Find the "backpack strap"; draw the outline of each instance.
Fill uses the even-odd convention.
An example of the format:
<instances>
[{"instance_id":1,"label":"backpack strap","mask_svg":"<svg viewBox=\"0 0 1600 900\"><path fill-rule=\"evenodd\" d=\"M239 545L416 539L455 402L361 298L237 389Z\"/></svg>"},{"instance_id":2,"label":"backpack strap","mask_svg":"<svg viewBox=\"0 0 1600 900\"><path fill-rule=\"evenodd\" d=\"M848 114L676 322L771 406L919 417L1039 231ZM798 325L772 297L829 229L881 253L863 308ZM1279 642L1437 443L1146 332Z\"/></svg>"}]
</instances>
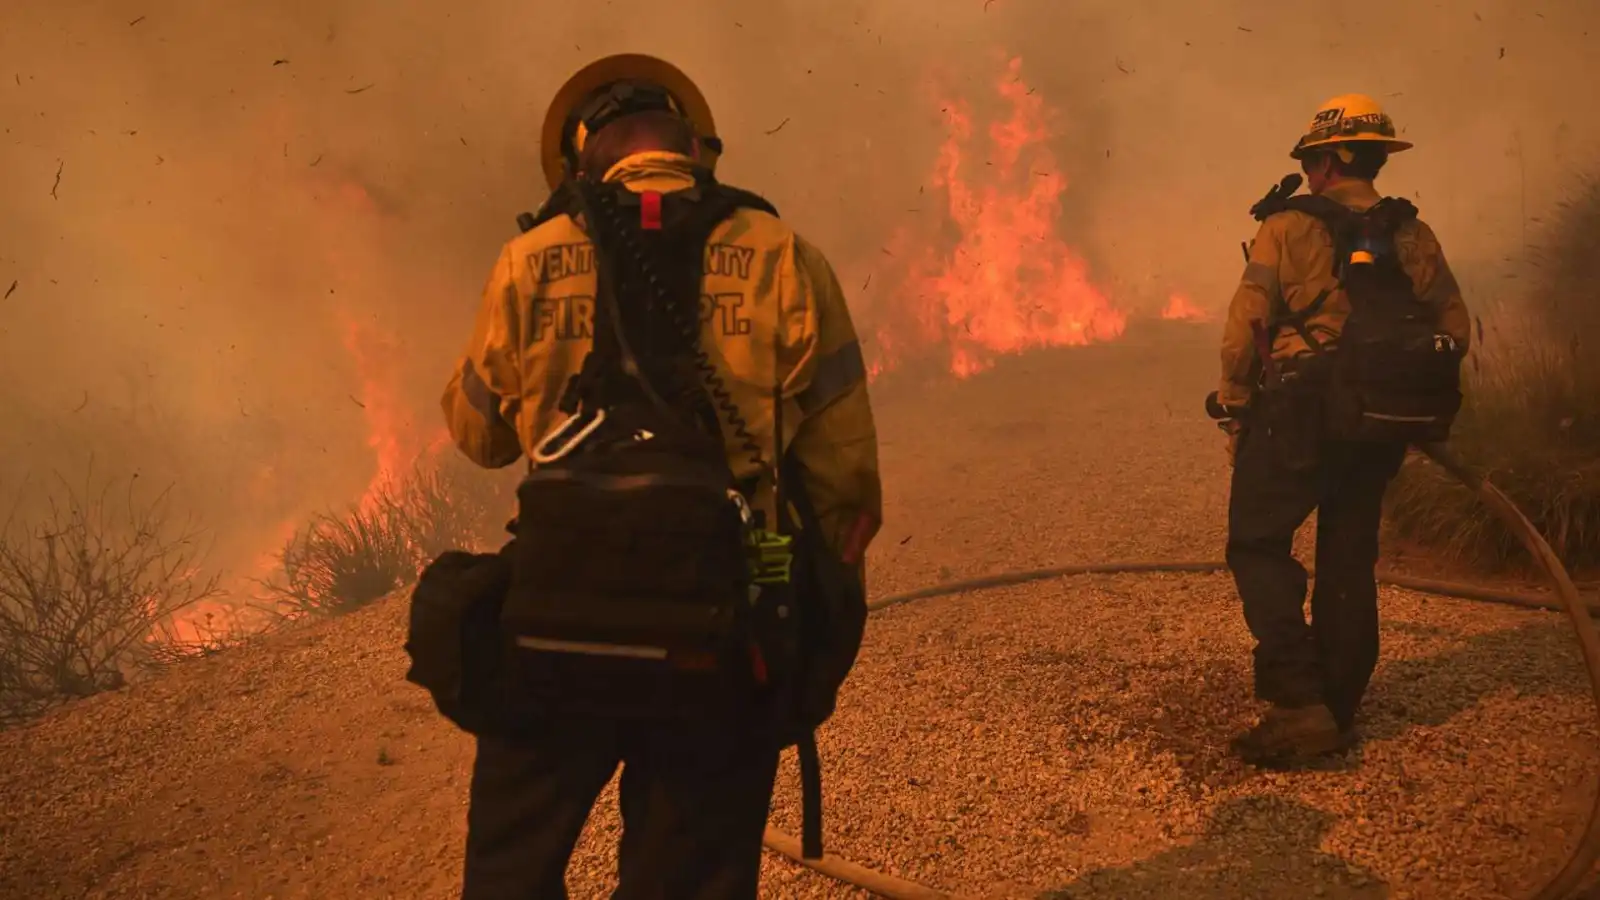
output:
<instances>
[{"instance_id":1,"label":"backpack strap","mask_svg":"<svg viewBox=\"0 0 1600 900\"><path fill-rule=\"evenodd\" d=\"M1410 201L1402 197L1392 197L1384 196L1364 214L1382 223L1386 233L1392 236L1405 223L1417 218L1419 214L1417 207Z\"/></svg>"},{"instance_id":2,"label":"backpack strap","mask_svg":"<svg viewBox=\"0 0 1600 900\"><path fill-rule=\"evenodd\" d=\"M1298 211L1312 216L1320 220L1335 234L1348 222L1363 215L1325 196L1308 194L1290 197L1282 202L1282 211Z\"/></svg>"},{"instance_id":3,"label":"backpack strap","mask_svg":"<svg viewBox=\"0 0 1600 900\"><path fill-rule=\"evenodd\" d=\"M820 770L820 758L815 729L806 731L796 746L802 793L802 858L813 860L822 859L824 852L822 813L823 789Z\"/></svg>"},{"instance_id":4,"label":"backpack strap","mask_svg":"<svg viewBox=\"0 0 1600 900\"><path fill-rule=\"evenodd\" d=\"M515 218L521 233L526 233L557 216L565 214L574 214L575 206L575 182L570 179L557 186L534 213L522 212Z\"/></svg>"},{"instance_id":5,"label":"backpack strap","mask_svg":"<svg viewBox=\"0 0 1600 900\"><path fill-rule=\"evenodd\" d=\"M1271 215L1288 211L1298 211L1314 217L1321 221L1333 236L1335 245L1335 273L1336 280L1341 274L1341 254L1337 251L1342 236L1352 221L1362 215L1329 198L1319 195L1276 196L1270 191L1268 196L1252 208L1252 214L1263 221ZM1315 335L1307 323L1322 310L1332 293L1338 286L1337 281L1334 286L1324 289L1300 311L1291 310L1282 296L1275 297L1269 317L1268 328L1274 333L1284 327L1294 328L1314 354L1326 353L1327 345Z\"/></svg>"},{"instance_id":6,"label":"backpack strap","mask_svg":"<svg viewBox=\"0 0 1600 900\"><path fill-rule=\"evenodd\" d=\"M1417 217L1417 208L1405 198L1385 197L1365 212L1357 212L1329 198L1319 195L1295 195L1304 180L1298 173L1286 176L1249 209L1252 217L1263 222L1273 215L1288 211L1298 211L1315 217L1327 227L1334 240L1335 249L1333 274L1336 280L1335 285L1322 291L1299 312L1291 310L1281 295L1273 299L1267 325L1269 332L1274 334L1283 327L1293 328L1315 354L1326 352L1327 345L1315 336L1307 322L1323 309L1333 290L1342 285L1344 268L1349 256L1348 242L1353 225L1362 220L1374 224L1385 239L1391 241L1397 230L1406 222ZM1333 332L1323 329L1332 338Z\"/></svg>"},{"instance_id":7,"label":"backpack strap","mask_svg":"<svg viewBox=\"0 0 1600 900\"><path fill-rule=\"evenodd\" d=\"M758 195L717 182L709 170L696 168L694 186L658 196L658 200L645 199L648 195L623 189L618 196L621 208L639 210L638 227L648 224L667 234L677 235L679 252L691 253L694 277L696 303L690 305L663 303L678 333L681 348L690 354L701 383L705 403L701 415L712 426L736 441L754 464L757 474L770 470L762 447L749 430L749 425L727 387L725 379L700 343L701 331L698 302L705 248L716 228L740 209L754 209L776 216L776 208ZM646 254L635 260L653 290L659 291L665 286L661 274L651 277L657 263ZM646 205L659 203L659 217L652 213ZM755 489L755 483L740 485L749 493Z\"/></svg>"},{"instance_id":8,"label":"backpack strap","mask_svg":"<svg viewBox=\"0 0 1600 900\"><path fill-rule=\"evenodd\" d=\"M718 182L708 170L695 169L695 186L661 195L660 228L684 233L687 239L703 248L715 228L740 209L755 209L777 217L777 209L757 194ZM645 218L643 193L628 192L619 195L619 203L627 208L640 208L642 225Z\"/></svg>"},{"instance_id":9,"label":"backpack strap","mask_svg":"<svg viewBox=\"0 0 1600 900\"><path fill-rule=\"evenodd\" d=\"M564 212L584 219L593 250L597 277L592 346L578 373L569 379L560 402L560 409L569 415L575 414L581 406L595 407L616 400L624 379L631 382L657 408L670 414L671 407L646 376L628 339L618 298L617 244L621 243L604 213L602 192L611 189L604 185L581 184L569 179L552 198L560 197Z\"/></svg>"},{"instance_id":10,"label":"backpack strap","mask_svg":"<svg viewBox=\"0 0 1600 900\"><path fill-rule=\"evenodd\" d=\"M824 853L823 838L823 790L817 734L820 724L807 720L800 723L802 730L795 743L800 782L802 806L801 844L803 859L821 859ZM785 533L795 534L797 525L812 553L817 552L822 533L820 525L803 479L803 468L791 454L785 454L780 461L779 479L787 484L782 493L785 500L777 511L779 530ZM802 698L796 698L798 710L803 717L809 713L800 703Z\"/></svg>"},{"instance_id":11,"label":"backpack strap","mask_svg":"<svg viewBox=\"0 0 1600 900\"><path fill-rule=\"evenodd\" d=\"M558 187L536 216L523 218L519 224L534 227L561 214L581 217L595 252L597 282L594 345L580 372L567 382L559 407L571 416L587 398L590 405L603 405L623 374L643 387L649 400L660 409L682 408L670 401L687 399L679 385L670 384L661 371L666 355L698 351L699 287L705 244L712 230L738 206L731 194L705 191L700 186L667 194L638 194L624 185L570 179ZM630 318L643 315L666 327L626 326L618 294L629 297ZM714 412L696 409L703 427L716 427ZM634 334L633 348L627 348L629 331ZM645 373L655 370L655 385Z\"/></svg>"},{"instance_id":12,"label":"backpack strap","mask_svg":"<svg viewBox=\"0 0 1600 900\"><path fill-rule=\"evenodd\" d=\"M577 210L577 184L575 179L569 179L557 187L538 208L534 213L523 212L517 216L517 223L521 232L525 233L558 216L575 214ZM740 208L756 209L778 217L778 211L769 201L755 193L718 182L708 170L696 168L696 189L716 195L729 204L723 218ZM721 222L719 218L712 226Z\"/></svg>"},{"instance_id":13,"label":"backpack strap","mask_svg":"<svg viewBox=\"0 0 1600 900\"><path fill-rule=\"evenodd\" d=\"M1360 248L1375 253L1379 265L1398 265L1398 258L1393 251L1394 236L1406 222L1416 219L1419 210L1405 198L1384 197L1365 211L1357 211L1322 196L1290 197L1284 208L1297 210L1316 217L1327 227L1334 240L1333 274L1337 283L1323 291L1299 313L1289 313L1281 298L1278 302L1281 321L1297 330L1315 353L1323 353L1327 346L1311 334L1305 323L1320 310L1334 289L1345 286L1345 278L1352 252ZM1334 331L1323 329L1331 337L1337 337Z\"/></svg>"},{"instance_id":14,"label":"backpack strap","mask_svg":"<svg viewBox=\"0 0 1600 900\"><path fill-rule=\"evenodd\" d=\"M754 209L777 217L777 209L760 195L717 182L708 170L696 170L696 186L662 196L659 219L661 229L681 230L685 244L700 249L695 263L700 266L705 246L716 228L739 209ZM808 725L795 742L802 794L802 857L819 860L824 854L822 809L823 791L816 728ZM680 322L686 331L692 330L693 347L705 392L720 415L716 423L729 429L756 463L758 471L766 467L761 447L751 434L722 377L699 344L700 327L697 307L691 320ZM773 461L782 471L772 472L775 479L790 482L783 492L800 521L791 522L788 508L777 509L781 530L793 534L795 524L820 541L821 529L795 461L787 458ZM646 212L654 201L628 191L619 195L621 207L640 209L641 223L650 213Z\"/></svg>"}]
</instances>

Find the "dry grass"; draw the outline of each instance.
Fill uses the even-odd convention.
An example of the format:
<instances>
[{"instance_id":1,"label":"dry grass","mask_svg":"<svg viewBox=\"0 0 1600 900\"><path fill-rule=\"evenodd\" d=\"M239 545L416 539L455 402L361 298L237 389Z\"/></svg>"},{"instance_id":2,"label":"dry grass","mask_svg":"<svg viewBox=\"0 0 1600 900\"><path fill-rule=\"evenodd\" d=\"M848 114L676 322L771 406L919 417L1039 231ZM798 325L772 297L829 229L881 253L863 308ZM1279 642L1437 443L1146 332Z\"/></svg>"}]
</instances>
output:
<instances>
[{"instance_id":1,"label":"dry grass","mask_svg":"<svg viewBox=\"0 0 1600 900\"><path fill-rule=\"evenodd\" d=\"M173 614L218 594L216 577L203 574L199 531L192 524L173 520L165 491L148 500L140 497L131 478L124 486L111 479L96 487L91 472L81 487L60 479L41 516L25 520L14 513L0 532L0 727L30 718L64 702L124 686L127 668L152 650L150 639Z\"/></svg>"},{"instance_id":2,"label":"dry grass","mask_svg":"<svg viewBox=\"0 0 1600 900\"><path fill-rule=\"evenodd\" d=\"M1383 659L1365 713L1366 745L1343 766L1286 774L1251 771L1226 758L1225 741L1252 717L1249 638L1230 581L1223 575L1068 579L898 606L872 618L860 662L822 739L829 850L969 897L1226 900L1321 897L1325 900L1519 900L1558 864L1592 797L1597 736L1567 624L1550 614L1384 591ZM424 691L404 681L407 604L398 597L86 702L0 740L0 897L31 898L458 898L473 742L440 717ZM1129 339L1123 348L1027 356L967 382L874 387L888 491L884 531L874 546L869 580L875 596L1005 569L1122 559L1214 559L1225 540L1228 467L1221 437L1201 413L1194 386L1214 377L1214 334L1186 349ZM620 816L610 789L587 825L567 880L573 900L607 898L614 888ZM773 900L857 900L866 896L767 855L761 897ZM787 761L778 779L773 824L796 828L795 768ZM1158 378L1148 371L1153 351L1165 362Z\"/></svg>"},{"instance_id":3,"label":"dry grass","mask_svg":"<svg viewBox=\"0 0 1600 900\"><path fill-rule=\"evenodd\" d=\"M364 508L354 506L342 514L321 514L291 537L281 552L282 580L270 580L264 584L288 617L336 615L360 608L410 583L417 573L417 559L407 537L407 525L397 510L383 503Z\"/></svg>"},{"instance_id":4,"label":"dry grass","mask_svg":"<svg viewBox=\"0 0 1600 900\"><path fill-rule=\"evenodd\" d=\"M203 659L241 648L250 643L282 632L295 621L274 604L255 601L247 601L209 609L198 617L188 616L181 626L170 620L157 623L135 659L140 669L153 674L175 664Z\"/></svg>"},{"instance_id":5,"label":"dry grass","mask_svg":"<svg viewBox=\"0 0 1600 900\"><path fill-rule=\"evenodd\" d=\"M1467 400L1450 443L1463 458L1484 471L1524 509L1571 568L1600 566L1600 362L1592 345L1600 322L1600 258L1592 251L1600 242L1600 180L1591 180L1562 208L1552 242L1536 258L1539 286L1529 299L1526 326L1514 332L1490 331L1487 343L1482 325L1467 377ZM1447 475L1420 459L1409 462L1390 494L1390 517L1397 534L1432 548L1451 559L1476 561L1495 568L1520 567L1528 561L1517 540Z\"/></svg>"},{"instance_id":6,"label":"dry grass","mask_svg":"<svg viewBox=\"0 0 1600 900\"><path fill-rule=\"evenodd\" d=\"M380 499L399 519L408 539L424 563L451 549L474 549L503 540L504 528L514 508L514 483L496 473L489 473L451 456L449 461L430 467L418 466L395 487L383 493Z\"/></svg>"},{"instance_id":7,"label":"dry grass","mask_svg":"<svg viewBox=\"0 0 1600 900\"><path fill-rule=\"evenodd\" d=\"M142 498L133 479L96 482L91 471L81 486L58 477L40 515L21 516L21 501L0 527L0 729L30 719L64 702L123 687L134 673L215 655L276 632L301 619L349 612L410 585L426 562L449 549L489 546L502 531L511 509L511 481L455 461L417 468L344 513L320 515L298 531L279 552L281 572L263 583L265 597L239 605L216 605L178 625L175 616L202 602L220 598L219 575L202 573L199 529L172 516L168 492Z\"/></svg>"},{"instance_id":8,"label":"dry grass","mask_svg":"<svg viewBox=\"0 0 1600 900\"><path fill-rule=\"evenodd\" d=\"M508 501L503 481L448 465L417 468L341 514L322 514L297 532L280 552L281 576L262 583L280 613L290 619L341 614L366 605L413 583L421 569L439 554L452 549L474 549L488 544L503 519Z\"/></svg>"}]
</instances>

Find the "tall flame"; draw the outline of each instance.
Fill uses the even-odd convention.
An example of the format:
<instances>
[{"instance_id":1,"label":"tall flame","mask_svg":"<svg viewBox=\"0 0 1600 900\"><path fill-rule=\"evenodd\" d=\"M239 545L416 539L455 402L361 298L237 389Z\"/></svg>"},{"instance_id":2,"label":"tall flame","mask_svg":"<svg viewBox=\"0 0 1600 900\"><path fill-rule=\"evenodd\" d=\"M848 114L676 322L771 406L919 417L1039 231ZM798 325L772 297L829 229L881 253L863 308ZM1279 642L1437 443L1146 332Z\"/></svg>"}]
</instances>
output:
<instances>
[{"instance_id":1,"label":"tall flame","mask_svg":"<svg viewBox=\"0 0 1600 900\"><path fill-rule=\"evenodd\" d=\"M1127 321L1090 278L1082 257L1058 234L1057 221L1068 182L1047 145L1054 132L1045 102L1021 78L1021 59L1012 58L996 89L1009 112L984 128L987 148L976 146L973 112L965 101L949 101L944 107L947 135L938 152L929 183L944 198L939 230L955 232L954 240L905 228L893 238L888 255L912 260L892 290L876 330L875 374L915 356L942 351L952 373L962 378L989 368L998 356L1036 348L1080 345L1117 338Z\"/></svg>"},{"instance_id":2,"label":"tall flame","mask_svg":"<svg viewBox=\"0 0 1600 900\"><path fill-rule=\"evenodd\" d=\"M355 364L361 387L360 404L367 426L367 444L374 454L375 470L361 499L362 509L369 509L379 500L383 489L396 483L408 467L420 457L423 449L416 437L415 428L408 428L411 417L398 401L396 388L399 377L394 364L400 356L393 337L372 326L363 324L347 313L341 312L344 346Z\"/></svg>"},{"instance_id":3,"label":"tall flame","mask_svg":"<svg viewBox=\"0 0 1600 900\"><path fill-rule=\"evenodd\" d=\"M964 98L943 102L945 134L932 163L925 189L938 208L890 238L882 302L862 320L875 336L872 376L905 362L932 359L959 378L989 369L1002 356L1040 348L1084 345L1118 338L1126 327L1126 317L1095 283L1081 254L1064 238L1058 223L1069 182L1049 146L1058 133L1054 112L1022 78L1022 60L1010 58L993 86L1001 112L985 125ZM340 305L336 321L360 385L350 398L362 408L373 466L359 503L367 511L418 462L446 449L449 437L441 429L421 427L403 390L399 364L405 357L395 337L369 319L361 299L365 282L353 273L380 271L377 229L387 212L356 175L325 165L312 185L327 269ZM1202 314L1182 295L1173 295L1164 316L1190 319ZM272 558L294 532L295 522L283 522L273 534Z\"/></svg>"}]
</instances>

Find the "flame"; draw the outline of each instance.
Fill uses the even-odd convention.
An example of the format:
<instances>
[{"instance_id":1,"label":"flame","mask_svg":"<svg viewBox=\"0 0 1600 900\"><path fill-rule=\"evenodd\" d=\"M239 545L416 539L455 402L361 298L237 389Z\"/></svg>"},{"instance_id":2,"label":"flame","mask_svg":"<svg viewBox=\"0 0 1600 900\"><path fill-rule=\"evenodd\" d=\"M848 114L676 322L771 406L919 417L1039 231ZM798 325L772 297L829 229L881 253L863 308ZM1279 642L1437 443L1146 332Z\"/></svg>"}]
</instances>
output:
<instances>
[{"instance_id":1,"label":"flame","mask_svg":"<svg viewBox=\"0 0 1600 900\"><path fill-rule=\"evenodd\" d=\"M434 461L450 444L449 432L442 426L435 427L431 437L424 439L412 409L400 401L400 374L396 362L404 357L393 334L369 324L363 324L347 314L341 314L346 349L354 362L361 384L361 395L355 399L362 408L368 429L367 444L374 453L375 470L361 498L360 509L370 510L385 490L398 484L413 466L424 460Z\"/></svg>"},{"instance_id":2,"label":"flame","mask_svg":"<svg viewBox=\"0 0 1600 900\"><path fill-rule=\"evenodd\" d=\"M1117 338L1127 321L1092 281L1082 257L1057 233L1057 220L1068 184L1047 144L1054 135L1051 112L1021 77L1021 59L1011 58L995 89L1009 111L983 129L987 147L976 146L974 116L968 104L960 100L944 103L946 137L935 159L929 186L944 199L938 229L956 232L953 240L903 228L883 251L891 257L912 259L890 294L875 331L876 355L870 374L877 374L911 358L943 350L950 372L962 378L992 367L996 357L1037 348L1081 345Z\"/></svg>"},{"instance_id":3,"label":"flame","mask_svg":"<svg viewBox=\"0 0 1600 900\"><path fill-rule=\"evenodd\" d=\"M332 306L328 330L340 337L356 382L346 402L359 407L372 466L359 487L358 508L369 513L419 462L436 459L451 443L443 426L424 427L424 405L408 394L401 369L408 355L394 333L377 323L385 292L397 286L385 282L385 255L393 251L383 227L405 211L377 185L365 178L358 164L318 158L311 164L300 158L287 174L284 210L302 227L313 231L310 241L322 251L304 270L323 277ZM280 573L282 550L317 510L336 508L351 497L307 496L284 500L296 487L286 483L273 462L261 466L245 489L255 509L271 509L271 517L262 522L258 555L244 563L225 584L224 599L206 601L181 610L160 624L156 637L197 644L251 622L254 611L236 600L257 595L260 583ZM259 111L262 146L279 147L307 128L292 109L279 102ZM276 170L259 173L272 178Z\"/></svg>"},{"instance_id":4,"label":"flame","mask_svg":"<svg viewBox=\"0 0 1600 900\"><path fill-rule=\"evenodd\" d=\"M235 610L228 604L215 599L203 599L175 611L162 608L172 596L160 590L143 596L139 601L143 607L146 620L153 624L153 628L144 638L147 644L155 645L163 643L179 647L201 645L217 634L218 630L212 623L219 620L230 621ZM167 588L180 595L201 573L201 566L195 565L173 576L174 583Z\"/></svg>"},{"instance_id":5,"label":"flame","mask_svg":"<svg viewBox=\"0 0 1600 900\"><path fill-rule=\"evenodd\" d=\"M274 531L274 537L268 540L255 563L255 573L253 581L264 580L277 572L281 564L281 557L284 549L295 536L301 526L301 522L292 519L280 522Z\"/></svg>"},{"instance_id":6,"label":"flame","mask_svg":"<svg viewBox=\"0 0 1600 900\"><path fill-rule=\"evenodd\" d=\"M362 409L367 431L366 442L374 456L374 471L358 503L362 511L370 511L387 489L397 484L417 462L436 455L449 438L441 425L425 440L417 423L415 406L406 402L400 362L408 357L395 333L357 314L363 296L372 288L349 273L382 270L375 260L361 258L371 246L383 245L373 231L386 214L384 207L360 179L346 174L334 184L325 199L329 220L346 239L322 242L328 265L336 284L335 295L342 298L336 312L343 344L354 366L361 389L349 398ZM368 241L351 241L348 235L368 235Z\"/></svg>"},{"instance_id":7,"label":"flame","mask_svg":"<svg viewBox=\"0 0 1600 900\"><path fill-rule=\"evenodd\" d=\"M1205 322L1210 320L1210 314L1196 306L1184 293L1174 293L1170 295L1168 303L1161 313L1161 317L1166 320L1178 320L1196 322Z\"/></svg>"},{"instance_id":8,"label":"flame","mask_svg":"<svg viewBox=\"0 0 1600 900\"><path fill-rule=\"evenodd\" d=\"M368 431L366 442L374 453L375 471L361 498L362 509L369 508L383 488L396 482L406 464L420 455L420 449L403 425L407 417L397 404L394 387L397 380L393 365L398 353L391 336L372 326L364 325L346 313L341 313L344 345L355 364L362 390L351 399L361 407Z\"/></svg>"},{"instance_id":9,"label":"flame","mask_svg":"<svg viewBox=\"0 0 1600 900\"><path fill-rule=\"evenodd\" d=\"M218 601L201 601L170 615L164 623L159 622L155 607L155 600L148 601L152 621L158 621L157 628L145 638L151 642L163 642L179 646L201 645L227 629L225 624L237 618L237 608L229 604Z\"/></svg>"},{"instance_id":10,"label":"flame","mask_svg":"<svg viewBox=\"0 0 1600 900\"><path fill-rule=\"evenodd\" d=\"M1022 78L1022 60L1010 58L994 84L1001 114L982 121L965 99L943 102L945 135L930 169L926 190L938 209L895 234L883 252L890 258L882 307L870 317L876 344L868 374L874 377L904 362L932 357L959 378L988 370L1000 357L1039 348L1086 345L1119 337L1127 320L1092 279L1083 257L1059 231L1058 222L1068 181L1048 145L1058 133L1054 113ZM407 356L395 336L376 323L377 296L383 286L360 276L385 270L380 258L388 246L377 229L395 210L356 173L329 163L305 177L314 199L310 227L317 228L334 299L336 324L359 385L349 399L360 407L373 464L358 503L368 511L418 463L450 447L447 432L421 427L404 388L400 364ZM278 553L300 521L281 521L260 565L276 567ZM208 606L185 616L199 636L202 623L224 613Z\"/></svg>"}]
</instances>

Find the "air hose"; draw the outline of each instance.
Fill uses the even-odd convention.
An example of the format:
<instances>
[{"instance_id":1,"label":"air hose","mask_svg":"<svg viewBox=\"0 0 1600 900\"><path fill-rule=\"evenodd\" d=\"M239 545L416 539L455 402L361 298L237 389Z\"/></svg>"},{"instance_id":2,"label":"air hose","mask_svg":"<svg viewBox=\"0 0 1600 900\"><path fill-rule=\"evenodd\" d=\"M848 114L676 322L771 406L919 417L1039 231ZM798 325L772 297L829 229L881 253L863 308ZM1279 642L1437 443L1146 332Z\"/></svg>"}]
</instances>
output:
<instances>
[{"instance_id":1,"label":"air hose","mask_svg":"<svg viewBox=\"0 0 1600 900\"><path fill-rule=\"evenodd\" d=\"M1495 602L1532 608L1564 610L1576 632L1597 711L1600 716L1600 639L1590 615L1600 613L1585 604L1567 571L1544 537L1502 491L1460 462L1445 446L1434 444L1420 449L1477 495L1521 541L1555 592L1550 598L1380 572L1380 583L1421 592L1481 602ZM949 582L877 599L868 605L871 612L917 600L1052 579L1095 574L1209 573L1227 570L1223 562L1130 562L1082 565L1001 573L969 580ZM962 896L892 876L828 855L812 860L804 860L798 840L769 826L764 839L765 846L821 874L892 900L957 900ZM1600 795L1597 791L1584 832L1561 870L1549 879L1530 900L1574 900L1600 854Z\"/></svg>"}]
</instances>

